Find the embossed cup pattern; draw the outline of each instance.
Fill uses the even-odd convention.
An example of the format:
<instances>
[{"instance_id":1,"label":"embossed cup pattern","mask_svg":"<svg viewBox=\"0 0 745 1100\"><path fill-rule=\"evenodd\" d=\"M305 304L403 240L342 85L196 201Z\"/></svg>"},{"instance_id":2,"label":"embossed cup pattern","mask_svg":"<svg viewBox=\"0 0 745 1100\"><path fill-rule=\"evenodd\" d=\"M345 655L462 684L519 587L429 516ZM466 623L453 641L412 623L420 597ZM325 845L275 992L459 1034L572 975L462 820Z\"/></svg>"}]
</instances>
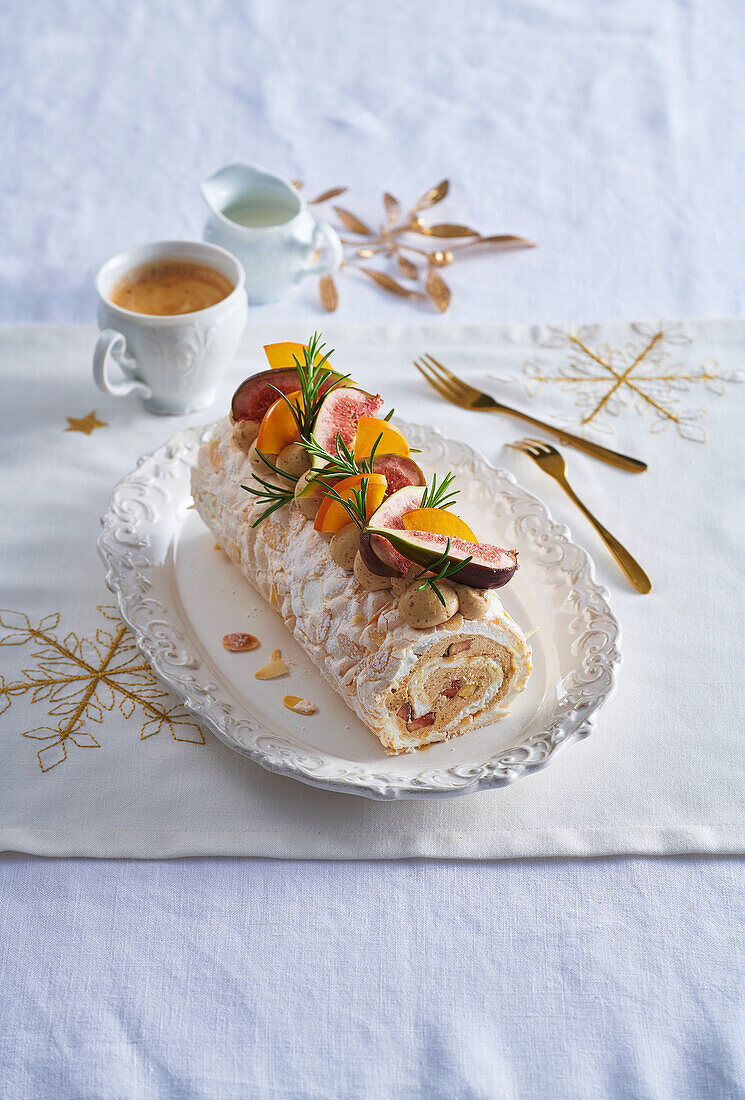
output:
<instances>
[{"instance_id":1,"label":"embossed cup pattern","mask_svg":"<svg viewBox=\"0 0 745 1100\"><path fill-rule=\"evenodd\" d=\"M95 281L99 296L98 323L101 334L94 358L94 375L97 385L107 394L124 395L134 389L141 393L145 407L153 413L182 414L201 410L212 404L220 381L235 354L245 326L247 307L242 266L236 258L217 246L198 242L159 242L126 250L103 266ZM121 275L141 264L164 258L176 258L203 263L213 267L231 280L235 288L225 299L202 311L180 316L150 316L129 312L111 303L108 296ZM121 370L123 381L111 376Z\"/></svg>"}]
</instances>

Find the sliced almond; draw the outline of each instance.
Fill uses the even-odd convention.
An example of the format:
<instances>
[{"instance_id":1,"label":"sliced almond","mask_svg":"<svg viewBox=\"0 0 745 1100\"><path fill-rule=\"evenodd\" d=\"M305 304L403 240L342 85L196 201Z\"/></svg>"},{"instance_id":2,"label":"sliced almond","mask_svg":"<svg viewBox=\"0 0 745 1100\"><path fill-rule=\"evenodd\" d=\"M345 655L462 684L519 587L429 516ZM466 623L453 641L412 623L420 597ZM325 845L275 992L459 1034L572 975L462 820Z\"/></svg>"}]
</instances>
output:
<instances>
[{"instance_id":1,"label":"sliced almond","mask_svg":"<svg viewBox=\"0 0 745 1100\"><path fill-rule=\"evenodd\" d=\"M464 698L468 698L472 697L476 689L476 685L467 683L463 685L457 693L458 697Z\"/></svg>"},{"instance_id":2,"label":"sliced almond","mask_svg":"<svg viewBox=\"0 0 745 1100\"><path fill-rule=\"evenodd\" d=\"M272 680L288 674L288 669L282 657L273 659L255 672L255 678L262 680Z\"/></svg>"},{"instance_id":3,"label":"sliced almond","mask_svg":"<svg viewBox=\"0 0 745 1100\"><path fill-rule=\"evenodd\" d=\"M272 651L271 658L273 660L280 660L282 657L281 649L277 648Z\"/></svg>"},{"instance_id":4,"label":"sliced almond","mask_svg":"<svg viewBox=\"0 0 745 1100\"><path fill-rule=\"evenodd\" d=\"M259 642L257 638L250 633L236 632L227 634L223 636L222 643L225 649L230 652L246 652L254 650L259 646Z\"/></svg>"},{"instance_id":5,"label":"sliced almond","mask_svg":"<svg viewBox=\"0 0 745 1100\"><path fill-rule=\"evenodd\" d=\"M318 708L315 704L308 700L292 695L286 695L283 700L283 703L286 708L296 713L304 715L311 715L317 713Z\"/></svg>"}]
</instances>

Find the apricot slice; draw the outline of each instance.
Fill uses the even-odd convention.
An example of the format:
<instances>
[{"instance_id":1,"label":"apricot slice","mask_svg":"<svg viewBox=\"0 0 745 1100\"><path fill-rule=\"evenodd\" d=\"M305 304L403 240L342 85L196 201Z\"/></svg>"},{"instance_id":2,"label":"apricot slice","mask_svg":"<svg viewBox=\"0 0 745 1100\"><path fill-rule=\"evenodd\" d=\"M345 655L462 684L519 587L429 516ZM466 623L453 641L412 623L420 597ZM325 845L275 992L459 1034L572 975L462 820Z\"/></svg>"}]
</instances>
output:
<instances>
[{"instance_id":1,"label":"apricot slice","mask_svg":"<svg viewBox=\"0 0 745 1100\"><path fill-rule=\"evenodd\" d=\"M377 440L381 437L376 449L376 455L392 454L408 458L410 454L408 442L401 431L383 419L367 416L361 416L358 422L354 445L354 455L357 460L368 459Z\"/></svg>"},{"instance_id":2,"label":"apricot slice","mask_svg":"<svg viewBox=\"0 0 745 1100\"><path fill-rule=\"evenodd\" d=\"M269 408L262 419L256 443L257 449L267 455L278 455L284 447L299 439L298 427L294 416L287 404L288 400L292 405L299 405L300 409L304 410L304 403L302 393L299 389L286 395L286 400L280 396Z\"/></svg>"},{"instance_id":3,"label":"apricot slice","mask_svg":"<svg viewBox=\"0 0 745 1100\"><path fill-rule=\"evenodd\" d=\"M405 530L422 531L461 539L467 542L477 543L478 539L469 526L459 516L440 508L419 508L403 514L402 519Z\"/></svg>"},{"instance_id":4,"label":"apricot slice","mask_svg":"<svg viewBox=\"0 0 745 1100\"><path fill-rule=\"evenodd\" d=\"M360 489L363 480L367 480L366 501L366 518L369 519L383 501L387 485L385 476L373 473L368 475L355 475L337 482L334 488L337 494L345 500L354 501L354 491ZM336 533L344 526L352 521L346 509L337 501L329 497L324 497L317 513L314 525L315 530L324 533Z\"/></svg>"},{"instance_id":5,"label":"apricot slice","mask_svg":"<svg viewBox=\"0 0 745 1100\"><path fill-rule=\"evenodd\" d=\"M279 342L263 346L269 365L273 369L297 368L295 357L304 365L307 346L297 342Z\"/></svg>"}]
</instances>

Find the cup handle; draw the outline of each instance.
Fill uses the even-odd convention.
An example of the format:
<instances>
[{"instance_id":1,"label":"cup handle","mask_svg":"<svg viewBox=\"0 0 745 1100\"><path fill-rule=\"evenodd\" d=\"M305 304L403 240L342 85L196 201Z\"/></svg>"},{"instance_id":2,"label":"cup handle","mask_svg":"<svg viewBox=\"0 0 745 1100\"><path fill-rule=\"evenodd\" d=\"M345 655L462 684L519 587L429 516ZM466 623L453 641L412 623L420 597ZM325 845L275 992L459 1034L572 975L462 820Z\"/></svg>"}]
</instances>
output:
<instances>
[{"instance_id":1,"label":"cup handle","mask_svg":"<svg viewBox=\"0 0 745 1100\"><path fill-rule=\"evenodd\" d=\"M313 234L310 257L326 244L329 254L328 258L315 260L309 258L297 273L295 282L308 275L312 274L317 276L332 272L339 268L343 259L343 247L336 231L328 222L320 222L315 225Z\"/></svg>"},{"instance_id":2,"label":"cup handle","mask_svg":"<svg viewBox=\"0 0 745 1100\"><path fill-rule=\"evenodd\" d=\"M137 362L126 352L126 341L122 334L114 330L106 329L101 332L95 347L93 359L93 374L96 385L104 393L116 396L122 396L135 392L147 399L152 397L151 387L133 377ZM107 375L107 364L109 356L118 364L126 376L124 380L112 380Z\"/></svg>"}]
</instances>

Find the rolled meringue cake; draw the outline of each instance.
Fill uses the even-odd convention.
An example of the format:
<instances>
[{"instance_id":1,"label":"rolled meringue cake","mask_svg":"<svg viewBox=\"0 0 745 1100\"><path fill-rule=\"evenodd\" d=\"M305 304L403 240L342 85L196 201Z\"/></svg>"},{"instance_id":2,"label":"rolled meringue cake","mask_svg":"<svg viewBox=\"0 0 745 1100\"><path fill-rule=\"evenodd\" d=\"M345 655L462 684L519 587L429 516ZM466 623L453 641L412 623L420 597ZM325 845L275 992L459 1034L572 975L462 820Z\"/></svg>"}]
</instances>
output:
<instances>
[{"instance_id":1,"label":"rolled meringue cake","mask_svg":"<svg viewBox=\"0 0 745 1100\"><path fill-rule=\"evenodd\" d=\"M370 592L360 584L355 573L335 563L328 543L296 506L282 507L254 527L263 507L240 487L253 476L249 458L234 442L234 426L228 416L219 423L212 438L203 444L191 476L194 506L222 548L244 576L272 606L321 673L390 754L403 753L462 734L504 717L516 695L524 689L531 671L531 652L521 629L505 611L495 589L480 595L488 602L482 618L467 619L459 612L437 627L418 629L406 623L399 612L398 599L390 588Z\"/></svg>"}]
</instances>

